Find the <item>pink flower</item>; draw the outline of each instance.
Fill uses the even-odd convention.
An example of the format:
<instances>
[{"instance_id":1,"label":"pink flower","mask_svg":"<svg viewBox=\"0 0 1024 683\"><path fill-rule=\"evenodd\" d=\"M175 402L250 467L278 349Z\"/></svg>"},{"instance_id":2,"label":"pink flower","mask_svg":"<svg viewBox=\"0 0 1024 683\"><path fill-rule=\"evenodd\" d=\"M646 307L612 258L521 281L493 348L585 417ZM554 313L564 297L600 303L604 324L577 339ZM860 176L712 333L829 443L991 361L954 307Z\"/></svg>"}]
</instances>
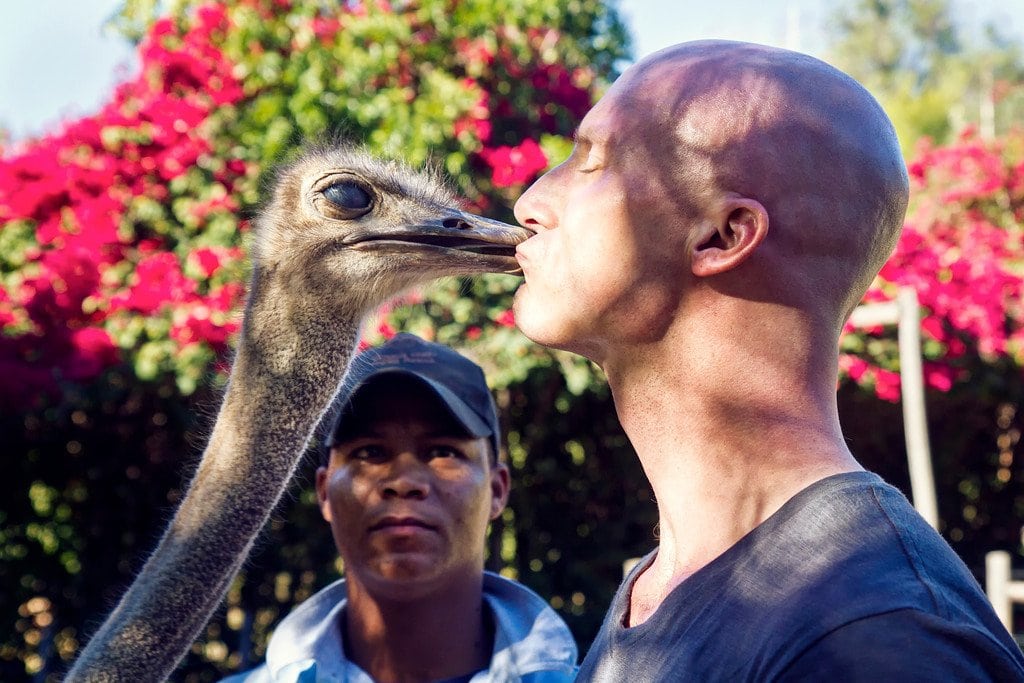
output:
<instances>
[{"instance_id":1,"label":"pink flower","mask_svg":"<svg viewBox=\"0 0 1024 683\"><path fill-rule=\"evenodd\" d=\"M859 382L869 367L867 362L860 358L849 354L844 354L840 356L839 363L840 370L844 371L854 382Z\"/></svg>"},{"instance_id":2,"label":"pink flower","mask_svg":"<svg viewBox=\"0 0 1024 683\"><path fill-rule=\"evenodd\" d=\"M492 123L487 119L470 116L466 116L454 122L453 131L455 136L458 137L468 134L474 137L481 142L486 142L490 138L492 131Z\"/></svg>"},{"instance_id":3,"label":"pink flower","mask_svg":"<svg viewBox=\"0 0 1024 683\"><path fill-rule=\"evenodd\" d=\"M141 259L134 273L136 281L129 290L114 297L112 301L116 308L127 308L145 314L152 314L165 305L188 300L195 291L195 282L186 278L182 272L176 255L166 252L159 252Z\"/></svg>"},{"instance_id":4,"label":"pink flower","mask_svg":"<svg viewBox=\"0 0 1024 683\"><path fill-rule=\"evenodd\" d=\"M947 366L934 363L926 363L924 369L924 377L927 385L940 391L947 392L951 389L956 375L955 371L951 368Z\"/></svg>"},{"instance_id":5,"label":"pink flower","mask_svg":"<svg viewBox=\"0 0 1024 683\"><path fill-rule=\"evenodd\" d=\"M240 304L244 293L244 289L241 283L233 282L229 282L210 292L205 300L206 304L215 310L223 312L227 312L233 310L236 306Z\"/></svg>"},{"instance_id":6,"label":"pink flower","mask_svg":"<svg viewBox=\"0 0 1024 683\"><path fill-rule=\"evenodd\" d=\"M238 331L239 325L237 321L227 318L207 304L197 300L186 306L174 311L174 323L169 333L170 337L179 343L182 348L198 342L204 342L213 347L215 351L220 352L226 349L229 338Z\"/></svg>"},{"instance_id":7,"label":"pink flower","mask_svg":"<svg viewBox=\"0 0 1024 683\"><path fill-rule=\"evenodd\" d=\"M204 247L191 252L190 259L198 265L200 270L206 278L211 277L221 265L221 261L216 251L210 248Z\"/></svg>"},{"instance_id":8,"label":"pink flower","mask_svg":"<svg viewBox=\"0 0 1024 683\"><path fill-rule=\"evenodd\" d=\"M494 320L499 326L510 327L515 327L515 318L513 309L508 309L497 316Z\"/></svg>"},{"instance_id":9,"label":"pink flower","mask_svg":"<svg viewBox=\"0 0 1024 683\"><path fill-rule=\"evenodd\" d=\"M923 331L929 336L939 341L943 341L948 337L940 319L932 314L922 319L921 324Z\"/></svg>"},{"instance_id":10,"label":"pink flower","mask_svg":"<svg viewBox=\"0 0 1024 683\"><path fill-rule=\"evenodd\" d=\"M62 369L65 377L75 381L82 381L91 379L97 375L104 369L117 362L119 358L119 352L109 335L104 329L95 327L88 327L75 330L71 333L71 340L72 353L64 360Z\"/></svg>"},{"instance_id":11,"label":"pink flower","mask_svg":"<svg viewBox=\"0 0 1024 683\"><path fill-rule=\"evenodd\" d=\"M333 41L336 35L341 29L341 22L337 17L327 16L318 16L313 18L312 23L313 32L315 36L322 44L326 45Z\"/></svg>"},{"instance_id":12,"label":"pink flower","mask_svg":"<svg viewBox=\"0 0 1024 683\"><path fill-rule=\"evenodd\" d=\"M459 55L471 65L478 68L491 66L494 62L495 54L488 41L483 38L467 39L469 38L457 38L454 43L454 46Z\"/></svg>"},{"instance_id":13,"label":"pink flower","mask_svg":"<svg viewBox=\"0 0 1024 683\"><path fill-rule=\"evenodd\" d=\"M531 180L541 171L547 167L548 161L542 149L534 140L528 138L519 145L515 147L502 146L497 148L484 148L479 154L492 169L492 181L496 187L508 187L525 183Z\"/></svg>"},{"instance_id":14,"label":"pink flower","mask_svg":"<svg viewBox=\"0 0 1024 683\"><path fill-rule=\"evenodd\" d=\"M898 402L901 394L900 389L900 374L881 368L875 368L875 390L876 394L880 399L891 402Z\"/></svg>"}]
</instances>

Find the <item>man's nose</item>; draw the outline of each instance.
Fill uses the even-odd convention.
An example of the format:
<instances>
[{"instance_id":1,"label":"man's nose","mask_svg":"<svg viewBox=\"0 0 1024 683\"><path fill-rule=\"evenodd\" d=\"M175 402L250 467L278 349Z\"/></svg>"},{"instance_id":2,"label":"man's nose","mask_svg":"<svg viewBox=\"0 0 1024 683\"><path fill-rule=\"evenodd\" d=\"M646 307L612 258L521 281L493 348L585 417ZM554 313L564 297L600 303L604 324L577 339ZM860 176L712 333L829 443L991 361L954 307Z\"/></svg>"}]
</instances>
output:
<instances>
[{"instance_id":1,"label":"man's nose","mask_svg":"<svg viewBox=\"0 0 1024 683\"><path fill-rule=\"evenodd\" d=\"M388 472L381 482L381 491L384 498L405 498L422 499L426 498L430 491L429 477L426 465L411 454L403 453L392 460Z\"/></svg>"},{"instance_id":2,"label":"man's nose","mask_svg":"<svg viewBox=\"0 0 1024 683\"><path fill-rule=\"evenodd\" d=\"M543 229L554 229L557 225L557 211L553 202L554 198L551 189L554 174L557 169L553 169L539 179L523 194L519 198L514 207L514 214L517 221L522 225L536 231Z\"/></svg>"}]
</instances>

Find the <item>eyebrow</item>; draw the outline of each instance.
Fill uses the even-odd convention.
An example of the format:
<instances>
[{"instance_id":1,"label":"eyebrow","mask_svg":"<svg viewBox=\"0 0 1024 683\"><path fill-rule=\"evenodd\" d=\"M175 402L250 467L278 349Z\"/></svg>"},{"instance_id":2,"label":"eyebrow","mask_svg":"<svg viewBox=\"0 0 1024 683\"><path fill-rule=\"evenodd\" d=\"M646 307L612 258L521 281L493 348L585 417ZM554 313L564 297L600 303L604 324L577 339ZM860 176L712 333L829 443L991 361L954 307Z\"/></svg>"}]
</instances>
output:
<instances>
[{"instance_id":1,"label":"eyebrow","mask_svg":"<svg viewBox=\"0 0 1024 683\"><path fill-rule=\"evenodd\" d=\"M597 142L593 136L587 133L583 132L578 128L573 132L572 139L574 144L577 145L592 145L591 146Z\"/></svg>"},{"instance_id":2,"label":"eyebrow","mask_svg":"<svg viewBox=\"0 0 1024 683\"><path fill-rule=\"evenodd\" d=\"M574 144L594 148L607 149L614 140L615 136L613 132L608 133L604 135L596 135L591 132L583 132L578 128L572 132L572 140Z\"/></svg>"}]
</instances>

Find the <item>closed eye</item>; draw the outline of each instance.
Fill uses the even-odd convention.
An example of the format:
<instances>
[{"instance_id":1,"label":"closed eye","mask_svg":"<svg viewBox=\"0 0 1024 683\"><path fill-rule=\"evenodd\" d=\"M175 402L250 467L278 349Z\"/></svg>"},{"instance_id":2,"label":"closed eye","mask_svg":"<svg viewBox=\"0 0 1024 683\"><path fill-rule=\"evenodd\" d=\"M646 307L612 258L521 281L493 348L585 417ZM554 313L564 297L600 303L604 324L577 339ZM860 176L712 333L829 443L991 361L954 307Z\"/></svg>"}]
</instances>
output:
<instances>
[{"instance_id":1,"label":"closed eye","mask_svg":"<svg viewBox=\"0 0 1024 683\"><path fill-rule=\"evenodd\" d=\"M578 168L578 172L586 174L601 170L605 168L606 162L603 154L594 147L590 146L587 151L581 162L577 164Z\"/></svg>"}]
</instances>

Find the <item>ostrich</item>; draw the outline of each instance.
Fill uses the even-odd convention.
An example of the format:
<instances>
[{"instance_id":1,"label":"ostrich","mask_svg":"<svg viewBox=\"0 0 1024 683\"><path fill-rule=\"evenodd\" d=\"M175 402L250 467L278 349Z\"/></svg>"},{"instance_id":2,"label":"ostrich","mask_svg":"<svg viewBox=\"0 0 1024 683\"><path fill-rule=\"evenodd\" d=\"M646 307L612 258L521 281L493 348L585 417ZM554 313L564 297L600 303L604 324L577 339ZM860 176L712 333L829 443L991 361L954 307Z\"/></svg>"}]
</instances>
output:
<instances>
[{"instance_id":1,"label":"ostrich","mask_svg":"<svg viewBox=\"0 0 1024 683\"><path fill-rule=\"evenodd\" d=\"M227 389L209 441L187 493L158 546L120 602L88 644L69 673L68 681L158 681L167 678L216 608L259 531L284 490L317 425L338 388L354 350L363 315L408 287L442 276L495 272L519 272L513 248L533 232L454 210L454 198L430 173L416 173L396 163L377 160L351 147L312 149L279 173L269 205L255 223L251 281L240 338Z\"/></svg>"}]
</instances>

